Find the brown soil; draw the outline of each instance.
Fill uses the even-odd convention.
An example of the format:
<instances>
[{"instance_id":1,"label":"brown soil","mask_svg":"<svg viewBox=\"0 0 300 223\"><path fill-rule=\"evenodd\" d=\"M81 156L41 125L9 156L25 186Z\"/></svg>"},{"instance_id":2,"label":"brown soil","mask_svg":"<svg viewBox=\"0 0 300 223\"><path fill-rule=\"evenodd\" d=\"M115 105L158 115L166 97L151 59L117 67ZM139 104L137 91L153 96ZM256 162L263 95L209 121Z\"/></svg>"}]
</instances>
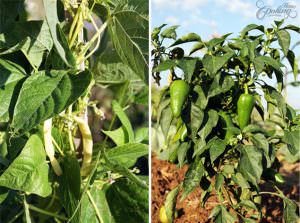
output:
<instances>
[{"instance_id":1,"label":"brown soil","mask_svg":"<svg viewBox=\"0 0 300 223\"><path fill-rule=\"evenodd\" d=\"M185 165L182 169L178 169L176 165L168 162L157 159L156 156L152 156L152 169L151 173L152 185L152 215L151 213L152 223L159 223L159 209L163 204L166 198L167 194L181 182L183 181L185 173L189 167ZM216 204L217 198L214 194L209 198L205 207L201 207L200 203L201 189L197 188L194 192L189 195L184 201L180 202L180 195L178 198L176 208L178 212L178 217L175 221L175 223L206 223L210 222L208 218L211 211ZM299 197L300 185L299 186L300 163L292 164L284 163L280 171L287 182L281 188L286 196L295 200L299 201ZM268 195L264 195L262 201L263 218L260 223L282 223L282 210L283 206L281 200L276 197L273 197ZM271 191L269 184L263 184L262 187L264 191Z\"/></svg>"}]
</instances>

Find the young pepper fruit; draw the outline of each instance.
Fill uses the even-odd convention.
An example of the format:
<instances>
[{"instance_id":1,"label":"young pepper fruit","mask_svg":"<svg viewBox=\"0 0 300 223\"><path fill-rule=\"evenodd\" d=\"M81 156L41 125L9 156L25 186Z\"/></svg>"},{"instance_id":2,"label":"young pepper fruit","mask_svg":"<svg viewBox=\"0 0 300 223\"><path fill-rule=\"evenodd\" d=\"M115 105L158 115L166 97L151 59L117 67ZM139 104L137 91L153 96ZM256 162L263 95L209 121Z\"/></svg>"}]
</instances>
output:
<instances>
[{"instance_id":1,"label":"young pepper fruit","mask_svg":"<svg viewBox=\"0 0 300 223\"><path fill-rule=\"evenodd\" d=\"M245 88L245 93L240 95L240 96L237 103L237 107L238 119L239 127L242 129L248 125L250 120L251 115L255 102L254 96L249 94L248 92L248 88L246 86Z\"/></svg>"},{"instance_id":2,"label":"young pepper fruit","mask_svg":"<svg viewBox=\"0 0 300 223\"><path fill-rule=\"evenodd\" d=\"M183 80L176 80L174 81L173 81L170 87L171 106L171 109L174 117L179 117L181 113L183 106L187 98L190 88L190 86Z\"/></svg>"}]
</instances>

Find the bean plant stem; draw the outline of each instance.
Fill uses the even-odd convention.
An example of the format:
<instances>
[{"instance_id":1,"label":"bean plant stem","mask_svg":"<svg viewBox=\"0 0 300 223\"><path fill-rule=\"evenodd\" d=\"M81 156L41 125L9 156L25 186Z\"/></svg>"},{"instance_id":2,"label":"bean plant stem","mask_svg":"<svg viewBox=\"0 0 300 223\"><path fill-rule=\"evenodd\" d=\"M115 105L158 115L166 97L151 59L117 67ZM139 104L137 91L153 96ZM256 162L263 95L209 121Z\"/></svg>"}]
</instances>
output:
<instances>
[{"instance_id":1,"label":"bean plant stem","mask_svg":"<svg viewBox=\"0 0 300 223\"><path fill-rule=\"evenodd\" d=\"M22 210L17 214L9 221L8 222L8 223L12 223L16 221L24 212L24 209Z\"/></svg>"},{"instance_id":2,"label":"bean plant stem","mask_svg":"<svg viewBox=\"0 0 300 223\"><path fill-rule=\"evenodd\" d=\"M46 215L51 216L62 220L66 220L64 221L69 220L65 217L61 216L57 214L52 213L39 208L33 205L29 204L28 206L30 210L31 209L33 211Z\"/></svg>"},{"instance_id":3,"label":"bean plant stem","mask_svg":"<svg viewBox=\"0 0 300 223\"><path fill-rule=\"evenodd\" d=\"M102 220L101 215L95 202L89 190L88 189L87 194L92 205L95 211L99 221L101 222L99 223L104 223L103 218Z\"/></svg>"}]
</instances>

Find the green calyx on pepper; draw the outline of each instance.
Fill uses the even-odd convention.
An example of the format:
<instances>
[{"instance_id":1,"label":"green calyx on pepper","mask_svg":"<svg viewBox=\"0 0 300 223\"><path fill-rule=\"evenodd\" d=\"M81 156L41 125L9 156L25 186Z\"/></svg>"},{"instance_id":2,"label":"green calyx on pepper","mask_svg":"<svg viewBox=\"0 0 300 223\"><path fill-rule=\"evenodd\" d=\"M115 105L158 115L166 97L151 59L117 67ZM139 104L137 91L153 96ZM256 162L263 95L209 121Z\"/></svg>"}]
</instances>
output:
<instances>
[{"instance_id":1,"label":"green calyx on pepper","mask_svg":"<svg viewBox=\"0 0 300 223\"><path fill-rule=\"evenodd\" d=\"M183 80L176 80L171 83L170 89L171 105L171 109L174 117L179 117L183 108L183 106L187 98L190 88L190 86Z\"/></svg>"},{"instance_id":2,"label":"green calyx on pepper","mask_svg":"<svg viewBox=\"0 0 300 223\"><path fill-rule=\"evenodd\" d=\"M238 122L240 128L242 129L248 125L249 123L252 111L255 104L255 100L254 96L249 94L247 85L245 85L245 93L240 95L240 96L237 103Z\"/></svg>"}]
</instances>

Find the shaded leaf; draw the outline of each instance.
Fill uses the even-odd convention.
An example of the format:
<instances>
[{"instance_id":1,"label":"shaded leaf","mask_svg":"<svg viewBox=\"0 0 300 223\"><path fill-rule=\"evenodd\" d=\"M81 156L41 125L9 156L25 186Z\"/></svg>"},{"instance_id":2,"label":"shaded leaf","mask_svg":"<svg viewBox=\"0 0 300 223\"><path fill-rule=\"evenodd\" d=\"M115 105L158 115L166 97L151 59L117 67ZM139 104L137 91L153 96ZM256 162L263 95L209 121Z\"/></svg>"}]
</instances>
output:
<instances>
[{"instance_id":1,"label":"shaded leaf","mask_svg":"<svg viewBox=\"0 0 300 223\"><path fill-rule=\"evenodd\" d=\"M46 162L46 156L43 144L41 139L36 135L32 135L27 142L25 146L19 155L10 165L4 172L0 177L0 185L14 190L18 190L23 191L29 193L36 194L42 197L46 197L50 195L52 189L48 180L48 174L49 168Z\"/></svg>"}]
</instances>

